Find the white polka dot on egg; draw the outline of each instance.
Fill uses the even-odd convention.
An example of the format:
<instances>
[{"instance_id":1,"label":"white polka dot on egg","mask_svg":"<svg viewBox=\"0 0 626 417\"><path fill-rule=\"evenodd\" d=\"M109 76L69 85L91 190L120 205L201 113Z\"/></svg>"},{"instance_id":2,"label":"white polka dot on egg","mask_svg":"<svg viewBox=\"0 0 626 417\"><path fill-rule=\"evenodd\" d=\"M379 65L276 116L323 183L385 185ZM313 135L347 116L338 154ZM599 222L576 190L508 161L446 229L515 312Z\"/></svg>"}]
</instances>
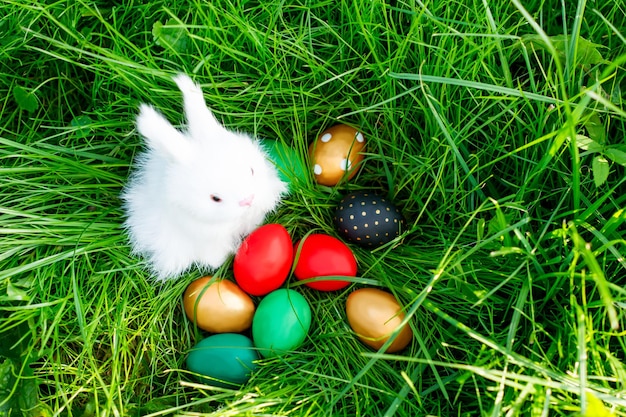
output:
<instances>
[{"instance_id":1,"label":"white polka dot on egg","mask_svg":"<svg viewBox=\"0 0 626 417\"><path fill-rule=\"evenodd\" d=\"M319 164L315 164L314 167L314 171L315 175L320 175L322 172L322 168Z\"/></svg>"},{"instance_id":2,"label":"white polka dot on egg","mask_svg":"<svg viewBox=\"0 0 626 417\"><path fill-rule=\"evenodd\" d=\"M350 160L346 159L342 159L339 165L342 170L346 171L350 169L351 169L352 164Z\"/></svg>"},{"instance_id":3,"label":"white polka dot on egg","mask_svg":"<svg viewBox=\"0 0 626 417\"><path fill-rule=\"evenodd\" d=\"M364 141L364 137L362 133L360 132L358 132L356 136L356 140L360 143L363 143Z\"/></svg>"},{"instance_id":4,"label":"white polka dot on egg","mask_svg":"<svg viewBox=\"0 0 626 417\"><path fill-rule=\"evenodd\" d=\"M320 137L320 141L326 143L330 141L332 137L332 134L328 133L326 133Z\"/></svg>"}]
</instances>

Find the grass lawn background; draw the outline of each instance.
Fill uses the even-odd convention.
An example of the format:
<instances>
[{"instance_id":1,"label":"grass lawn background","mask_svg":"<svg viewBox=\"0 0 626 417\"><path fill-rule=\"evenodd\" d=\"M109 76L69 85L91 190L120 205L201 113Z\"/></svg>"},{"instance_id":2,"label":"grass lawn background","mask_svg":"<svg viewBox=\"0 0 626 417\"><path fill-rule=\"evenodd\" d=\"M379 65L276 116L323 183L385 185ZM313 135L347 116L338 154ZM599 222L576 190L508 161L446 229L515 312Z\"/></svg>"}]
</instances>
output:
<instances>
[{"instance_id":1,"label":"grass lawn background","mask_svg":"<svg viewBox=\"0 0 626 417\"><path fill-rule=\"evenodd\" d=\"M230 415L461 416L626 416L626 268L625 253L626 187L626 71L626 3L622 1L360 1L240 2L216 1L68 1L0 0L0 416ZM360 276L347 290L323 294L298 286L312 306L314 320L310 335L299 351L281 358L262 361L249 382L236 392L199 385L184 369L185 352L204 336L184 316L180 297L197 272L159 286L151 283L140 261L129 254L119 196L141 144L132 124L139 102L153 103L173 121L181 121L180 95L169 77L183 70L203 85L208 104L228 127L287 143L306 159L307 145L325 128L341 121L360 126L369 143L364 167L355 179L337 188L318 187L309 176L267 221L283 223L296 239L313 230L333 234L333 208L348 190L375 189L400 206L408 226L399 240L372 252L354 246ZM350 290L364 286L387 288L405 305L415 337L410 347L394 356L369 351L350 334L343 305ZM218 274L231 279L230 260Z\"/></svg>"}]
</instances>

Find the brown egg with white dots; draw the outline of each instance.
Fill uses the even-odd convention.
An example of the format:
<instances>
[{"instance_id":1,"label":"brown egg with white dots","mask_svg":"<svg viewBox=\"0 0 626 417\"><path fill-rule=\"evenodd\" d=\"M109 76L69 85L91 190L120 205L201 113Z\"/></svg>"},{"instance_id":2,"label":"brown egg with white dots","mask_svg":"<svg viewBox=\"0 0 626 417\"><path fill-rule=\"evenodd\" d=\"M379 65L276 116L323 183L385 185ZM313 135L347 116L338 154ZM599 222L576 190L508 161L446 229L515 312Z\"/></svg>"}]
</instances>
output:
<instances>
[{"instance_id":1,"label":"brown egg with white dots","mask_svg":"<svg viewBox=\"0 0 626 417\"><path fill-rule=\"evenodd\" d=\"M337 185L344 177L347 181L355 176L364 158L363 152L365 147L365 139L363 133L353 127L343 124L338 124L327 129L321 133L317 139L309 146L309 153L315 179L319 184L330 186Z\"/></svg>"},{"instance_id":2,"label":"brown egg with white dots","mask_svg":"<svg viewBox=\"0 0 626 417\"><path fill-rule=\"evenodd\" d=\"M404 222L399 209L386 199L376 193L359 191L348 194L340 201L336 211L334 220L337 230L342 237L354 243L367 247L375 247L385 244L400 235Z\"/></svg>"}]
</instances>

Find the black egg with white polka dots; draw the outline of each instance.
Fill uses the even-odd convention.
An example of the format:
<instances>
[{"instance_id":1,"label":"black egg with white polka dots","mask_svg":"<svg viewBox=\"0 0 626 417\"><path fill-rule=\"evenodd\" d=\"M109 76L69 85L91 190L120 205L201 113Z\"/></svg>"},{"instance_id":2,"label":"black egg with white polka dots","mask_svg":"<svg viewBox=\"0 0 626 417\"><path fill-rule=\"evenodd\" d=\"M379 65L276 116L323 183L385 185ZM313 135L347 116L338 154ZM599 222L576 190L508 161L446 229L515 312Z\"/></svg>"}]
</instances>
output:
<instances>
[{"instance_id":1,"label":"black egg with white polka dots","mask_svg":"<svg viewBox=\"0 0 626 417\"><path fill-rule=\"evenodd\" d=\"M391 203L384 198L374 193L361 191L346 195L339 204L334 218L335 224L340 235L350 241L366 247L376 247L388 242L395 238L400 234L403 221L400 211Z\"/></svg>"}]
</instances>

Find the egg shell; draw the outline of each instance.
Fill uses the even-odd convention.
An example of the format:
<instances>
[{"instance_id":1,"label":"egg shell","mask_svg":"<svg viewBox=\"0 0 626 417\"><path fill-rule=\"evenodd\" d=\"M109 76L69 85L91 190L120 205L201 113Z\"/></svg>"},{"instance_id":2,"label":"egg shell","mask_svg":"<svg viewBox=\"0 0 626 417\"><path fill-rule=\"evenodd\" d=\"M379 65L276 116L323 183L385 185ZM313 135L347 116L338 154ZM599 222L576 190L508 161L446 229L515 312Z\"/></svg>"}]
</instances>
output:
<instances>
[{"instance_id":1,"label":"egg shell","mask_svg":"<svg viewBox=\"0 0 626 417\"><path fill-rule=\"evenodd\" d=\"M255 362L258 358L257 352L253 345L252 340L244 335L232 333L223 333L210 336L202 340L191 349L186 359L186 366L191 371L208 378L201 378L201 382L220 387L235 388L248 381L252 373L256 368Z\"/></svg>"},{"instance_id":2,"label":"egg shell","mask_svg":"<svg viewBox=\"0 0 626 417\"><path fill-rule=\"evenodd\" d=\"M356 276L357 270L357 262L350 248L337 238L324 234L310 234L296 244L294 250L297 255L296 264L294 270L294 274L298 280L304 280L312 278L327 276ZM304 284L310 287L322 291L332 291L344 288L350 283L348 281L340 280L329 280L327 281L316 281Z\"/></svg>"},{"instance_id":3,"label":"egg shell","mask_svg":"<svg viewBox=\"0 0 626 417\"><path fill-rule=\"evenodd\" d=\"M214 333L238 333L250 328L255 310L255 306L251 298L233 282L226 280L213 280L209 275L193 281L187 288L183 296L183 304L186 316L201 329Z\"/></svg>"},{"instance_id":4,"label":"egg shell","mask_svg":"<svg viewBox=\"0 0 626 417\"><path fill-rule=\"evenodd\" d=\"M364 157L363 153L365 146L365 139L362 133L353 127L343 124L338 124L327 129L321 133L317 139L309 147L309 153L315 180L320 184L330 186L336 185L345 176L347 181L355 176L359 169Z\"/></svg>"},{"instance_id":5,"label":"egg shell","mask_svg":"<svg viewBox=\"0 0 626 417\"><path fill-rule=\"evenodd\" d=\"M266 224L256 229L244 239L234 258L233 271L236 282L246 293L257 296L262 296L280 287L285 281L290 271L293 260L293 248L291 238L288 232L281 224Z\"/></svg>"},{"instance_id":6,"label":"egg shell","mask_svg":"<svg viewBox=\"0 0 626 417\"><path fill-rule=\"evenodd\" d=\"M359 191L346 195L340 202L336 210L334 220L337 230L341 236L350 241L366 247L376 247L388 242L399 236L404 222L401 214L397 207L383 197L372 192Z\"/></svg>"},{"instance_id":7,"label":"egg shell","mask_svg":"<svg viewBox=\"0 0 626 417\"><path fill-rule=\"evenodd\" d=\"M296 151L283 142L276 140L262 139L261 143L277 170L281 180L289 185L290 191L293 190L294 182L301 181L306 179L306 170L304 161Z\"/></svg>"},{"instance_id":8,"label":"egg shell","mask_svg":"<svg viewBox=\"0 0 626 417\"><path fill-rule=\"evenodd\" d=\"M306 338L311 325L312 316L310 306L304 297L296 291L288 289L279 289L269 294L260 301L253 319L252 330L253 340L261 355L267 358L283 355L300 347Z\"/></svg>"},{"instance_id":9,"label":"egg shell","mask_svg":"<svg viewBox=\"0 0 626 417\"><path fill-rule=\"evenodd\" d=\"M361 341L376 350L380 349L390 337L392 332L398 328L405 316L399 303L392 294L375 288L362 288L351 293L348 297L346 303L346 312L349 325ZM413 333L408 323L401 330L386 352L390 353L397 352L405 348L412 341Z\"/></svg>"}]
</instances>

